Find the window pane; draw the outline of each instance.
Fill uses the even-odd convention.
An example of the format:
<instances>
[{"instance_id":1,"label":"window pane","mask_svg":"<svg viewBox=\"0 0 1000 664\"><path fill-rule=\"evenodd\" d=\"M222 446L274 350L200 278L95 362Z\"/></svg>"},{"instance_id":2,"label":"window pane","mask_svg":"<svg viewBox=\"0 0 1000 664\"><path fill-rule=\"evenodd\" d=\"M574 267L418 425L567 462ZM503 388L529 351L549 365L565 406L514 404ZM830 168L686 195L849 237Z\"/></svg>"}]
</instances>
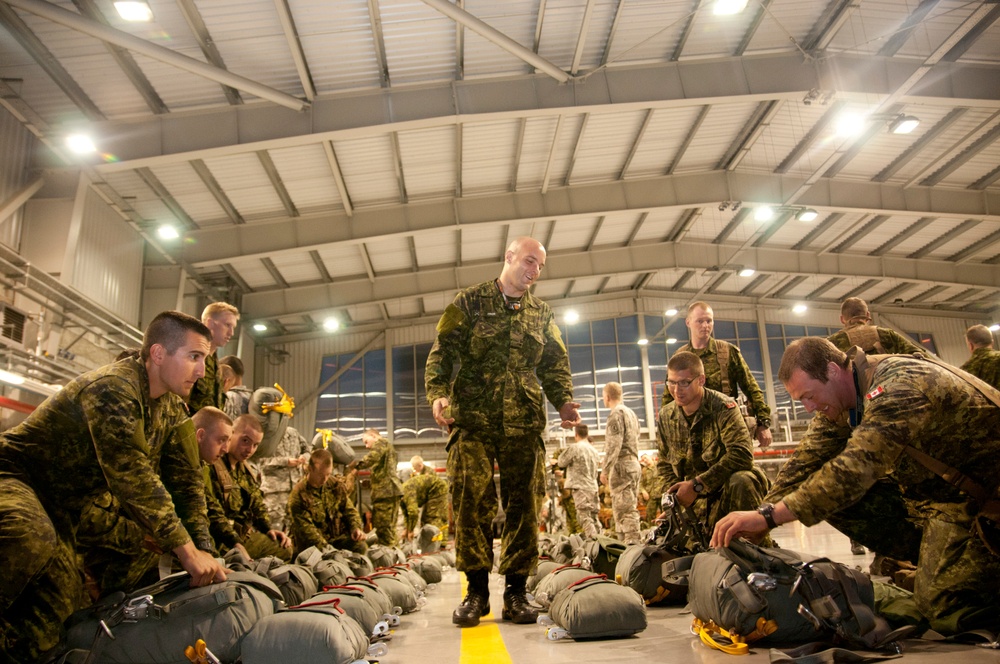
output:
<instances>
[{"instance_id":1,"label":"window pane","mask_svg":"<svg viewBox=\"0 0 1000 664\"><path fill-rule=\"evenodd\" d=\"M613 318L608 320L593 321L591 325L593 336L593 343L598 344L615 343L615 326Z\"/></svg>"},{"instance_id":2,"label":"window pane","mask_svg":"<svg viewBox=\"0 0 1000 664\"><path fill-rule=\"evenodd\" d=\"M757 324L750 322L737 322L737 332L741 341L749 339L757 339L759 335Z\"/></svg>"},{"instance_id":3,"label":"window pane","mask_svg":"<svg viewBox=\"0 0 1000 664\"><path fill-rule=\"evenodd\" d=\"M615 321L618 333L618 341L620 344L631 343L636 343L639 337L638 328L638 320L636 316L631 316L624 318L620 318Z\"/></svg>"},{"instance_id":4,"label":"window pane","mask_svg":"<svg viewBox=\"0 0 1000 664\"><path fill-rule=\"evenodd\" d=\"M734 321L715 320L714 329L714 334L715 338L736 342L736 330Z\"/></svg>"},{"instance_id":5,"label":"window pane","mask_svg":"<svg viewBox=\"0 0 1000 664\"><path fill-rule=\"evenodd\" d=\"M804 325L784 325L785 337L790 340L806 336Z\"/></svg>"},{"instance_id":6,"label":"window pane","mask_svg":"<svg viewBox=\"0 0 1000 664\"><path fill-rule=\"evenodd\" d=\"M587 322L578 322L571 325L564 325L563 331L567 338L567 343L579 345L584 344L589 346L591 342L590 324Z\"/></svg>"}]
</instances>

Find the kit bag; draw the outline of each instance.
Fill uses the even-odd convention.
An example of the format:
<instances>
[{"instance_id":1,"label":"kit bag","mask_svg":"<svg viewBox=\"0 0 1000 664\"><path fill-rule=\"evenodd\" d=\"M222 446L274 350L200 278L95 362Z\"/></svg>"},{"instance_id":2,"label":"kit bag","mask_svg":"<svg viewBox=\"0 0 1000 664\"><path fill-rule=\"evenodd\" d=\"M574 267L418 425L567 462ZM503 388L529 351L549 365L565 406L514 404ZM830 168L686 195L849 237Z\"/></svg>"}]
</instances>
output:
<instances>
[{"instance_id":1,"label":"kit bag","mask_svg":"<svg viewBox=\"0 0 1000 664\"><path fill-rule=\"evenodd\" d=\"M319 602L335 598L340 599L339 607L360 624L366 633L373 638L383 636L388 633L388 626L375 602L365 594L365 590L357 586L346 585L326 588L320 593L313 597L309 602Z\"/></svg>"},{"instance_id":2,"label":"kit bag","mask_svg":"<svg viewBox=\"0 0 1000 664\"><path fill-rule=\"evenodd\" d=\"M573 583L587 577L593 576L593 572L583 568L578 564L570 564L556 568L550 573L536 586L534 594L534 601L544 608L548 608L556 594Z\"/></svg>"},{"instance_id":3,"label":"kit bag","mask_svg":"<svg viewBox=\"0 0 1000 664\"><path fill-rule=\"evenodd\" d=\"M341 585L346 581L347 577L352 575L352 571L346 563L332 558L323 558L323 551L314 546L302 551L295 559L295 564L307 567L313 572L319 588L335 585ZM332 551L332 547L328 550Z\"/></svg>"},{"instance_id":4,"label":"kit bag","mask_svg":"<svg viewBox=\"0 0 1000 664\"><path fill-rule=\"evenodd\" d=\"M265 557L255 562L254 571L259 574L268 578L277 586L282 594L287 605L292 606L300 604L317 593L320 587L316 577L310 568L303 565L282 563L276 566L274 561L281 561L274 557Z\"/></svg>"},{"instance_id":5,"label":"kit bag","mask_svg":"<svg viewBox=\"0 0 1000 664\"><path fill-rule=\"evenodd\" d=\"M90 650L90 661L108 664L188 664L184 649L202 639L219 659L225 662L240 659L242 641L255 624L284 607L281 591L270 580L250 572L232 572L226 581L192 589L188 573L173 574L157 583L129 594L114 593L88 608L73 614L67 623L66 643L69 649Z\"/></svg>"},{"instance_id":6,"label":"kit bag","mask_svg":"<svg viewBox=\"0 0 1000 664\"><path fill-rule=\"evenodd\" d=\"M383 569L370 574L368 579L377 585L388 594L392 601L394 607L400 607L402 615L417 611L423 606L418 600L417 592L408 579L395 570L389 569Z\"/></svg>"},{"instance_id":7,"label":"kit bag","mask_svg":"<svg viewBox=\"0 0 1000 664\"><path fill-rule=\"evenodd\" d=\"M349 577L346 586L362 590L366 598L373 606L381 619L387 620L391 626L397 626L402 612L401 608L393 604L393 600L382 588L366 577ZM336 588L323 588L325 593Z\"/></svg>"},{"instance_id":8,"label":"kit bag","mask_svg":"<svg viewBox=\"0 0 1000 664\"><path fill-rule=\"evenodd\" d=\"M878 649L899 638L900 634L892 632L885 620L874 612L874 594L872 582L868 576L843 564L782 549L760 547L743 540L734 540L728 547L697 554L690 569L688 606L695 618L694 630L708 644L711 632L721 629L736 643L788 643L825 641L866 649Z\"/></svg>"},{"instance_id":9,"label":"kit bag","mask_svg":"<svg viewBox=\"0 0 1000 664\"><path fill-rule=\"evenodd\" d=\"M551 620L575 640L614 638L630 636L645 630L647 623L646 608L641 597L633 590L610 581L602 574L591 574L571 584L556 594L552 601L549 613ZM549 634L549 638L555 640L559 633L556 629Z\"/></svg>"},{"instance_id":10,"label":"kit bag","mask_svg":"<svg viewBox=\"0 0 1000 664\"><path fill-rule=\"evenodd\" d=\"M602 536L586 540L583 545L584 557L582 561L584 566L588 567L598 574L603 574L610 578L614 577L618 560L626 548L625 544L618 540Z\"/></svg>"},{"instance_id":11,"label":"kit bag","mask_svg":"<svg viewBox=\"0 0 1000 664\"><path fill-rule=\"evenodd\" d=\"M369 547L366 555L372 564L375 570L384 567L390 567L398 562L395 549L381 545L374 545Z\"/></svg>"},{"instance_id":12,"label":"kit bag","mask_svg":"<svg viewBox=\"0 0 1000 664\"><path fill-rule=\"evenodd\" d=\"M409 563L397 564L388 569L395 570L409 581L416 591L419 597L423 595L427 589L428 583L420 574L415 571Z\"/></svg>"},{"instance_id":13,"label":"kit bag","mask_svg":"<svg viewBox=\"0 0 1000 664\"><path fill-rule=\"evenodd\" d=\"M244 639L242 650L242 664L346 664L365 659L370 641L363 628L340 607L338 597L325 600L306 603L264 618L258 622Z\"/></svg>"},{"instance_id":14,"label":"kit bag","mask_svg":"<svg viewBox=\"0 0 1000 664\"><path fill-rule=\"evenodd\" d=\"M334 549L324 554L324 558L334 559L346 563L351 570L352 576L364 577L372 573L375 569L371 561L364 555L348 550L338 549Z\"/></svg>"},{"instance_id":15,"label":"kit bag","mask_svg":"<svg viewBox=\"0 0 1000 664\"><path fill-rule=\"evenodd\" d=\"M535 574L531 576L527 579L526 586L528 592L535 592L539 583L549 574L554 570L562 566L558 563L551 560L541 560L538 564Z\"/></svg>"},{"instance_id":16,"label":"kit bag","mask_svg":"<svg viewBox=\"0 0 1000 664\"><path fill-rule=\"evenodd\" d=\"M355 456L354 450L346 440L331 430L329 429L317 429L317 433L312 440L312 446L313 450L320 449L327 449L331 454L335 463L345 465L349 464L354 460Z\"/></svg>"},{"instance_id":17,"label":"kit bag","mask_svg":"<svg viewBox=\"0 0 1000 664\"><path fill-rule=\"evenodd\" d=\"M422 577L427 584L436 584L441 582L443 577L443 568L439 558L418 556L410 558L409 561L414 571Z\"/></svg>"}]
</instances>

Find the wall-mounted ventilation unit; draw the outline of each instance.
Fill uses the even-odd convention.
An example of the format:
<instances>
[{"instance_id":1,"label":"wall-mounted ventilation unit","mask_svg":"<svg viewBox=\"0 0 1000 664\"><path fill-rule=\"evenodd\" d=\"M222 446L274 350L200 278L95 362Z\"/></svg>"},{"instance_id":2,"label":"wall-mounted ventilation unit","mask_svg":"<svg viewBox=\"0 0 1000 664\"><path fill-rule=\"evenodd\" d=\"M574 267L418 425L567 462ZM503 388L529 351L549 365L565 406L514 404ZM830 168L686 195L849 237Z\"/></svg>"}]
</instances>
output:
<instances>
[{"instance_id":1,"label":"wall-mounted ventilation unit","mask_svg":"<svg viewBox=\"0 0 1000 664\"><path fill-rule=\"evenodd\" d=\"M26 313L5 303L0 303L0 343L10 346L14 346L24 349L25 329L31 323Z\"/></svg>"}]
</instances>

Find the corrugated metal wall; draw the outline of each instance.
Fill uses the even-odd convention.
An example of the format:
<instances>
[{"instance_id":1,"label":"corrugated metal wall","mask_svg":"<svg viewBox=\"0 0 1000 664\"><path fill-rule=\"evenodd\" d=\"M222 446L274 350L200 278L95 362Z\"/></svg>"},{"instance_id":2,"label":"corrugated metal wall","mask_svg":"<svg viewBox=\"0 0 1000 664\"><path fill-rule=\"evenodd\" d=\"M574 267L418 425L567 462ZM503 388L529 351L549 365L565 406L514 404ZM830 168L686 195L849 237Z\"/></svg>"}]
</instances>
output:
<instances>
[{"instance_id":1,"label":"corrugated metal wall","mask_svg":"<svg viewBox=\"0 0 1000 664\"><path fill-rule=\"evenodd\" d=\"M35 141L34 136L29 132L6 110L0 108L0 184L0 203L7 201L28 183L27 171ZM20 235L22 219L22 210L18 209L12 215L0 220L0 242L16 250L19 249Z\"/></svg>"},{"instance_id":2,"label":"corrugated metal wall","mask_svg":"<svg viewBox=\"0 0 1000 664\"><path fill-rule=\"evenodd\" d=\"M73 275L69 285L134 325L139 325L143 274L143 240L134 230L92 190L88 189L84 201L77 245L69 251L75 251Z\"/></svg>"}]
</instances>

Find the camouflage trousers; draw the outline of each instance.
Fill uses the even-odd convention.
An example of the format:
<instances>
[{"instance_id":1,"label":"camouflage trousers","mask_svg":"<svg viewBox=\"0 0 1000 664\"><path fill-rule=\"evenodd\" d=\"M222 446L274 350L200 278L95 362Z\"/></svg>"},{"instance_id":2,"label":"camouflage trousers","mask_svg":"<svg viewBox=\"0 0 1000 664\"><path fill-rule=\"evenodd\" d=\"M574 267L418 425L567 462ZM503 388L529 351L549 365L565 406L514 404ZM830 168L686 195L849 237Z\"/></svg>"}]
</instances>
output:
<instances>
[{"instance_id":1,"label":"camouflage trousers","mask_svg":"<svg viewBox=\"0 0 1000 664\"><path fill-rule=\"evenodd\" d=\"M288 501L290 495L290 491L280 491L265 493L264 498L265 505L268 511L268 516L272 528L287 532L290 525L287 515Z\"/></svg>"},{"instance_id":2,"label":"camouflage trousers","mask_svg":"<svg viewBox=\"0 0 1000 664\"><path fill-rule=\"evenodd\" d=\"M372 524L377 533L378 543L384 546L393 547L397 545L397 523L399 511L399 497L377 499L372 501Z\"/></svg>"},{"instance_id":3,"label":"camouflage trousers","mask_svg":"<svg viewBox=\"0 0 1000 664\"><path fill-rule=\"evenodd\" d=\"M63 623L71 614L89 603L84 592L83 576L76 559L75 542L71 533L61 532L41 503L33 487L15 477L3 476L0 480L0 558L5 566L0 578L0 652L14 662L31 662L41 660L43 653L57 646L62 633Z\"/></svg>"},{"instance_id":4,"label":"camouflage trousers","mask_svg":"<svg viewBox=\"0 0 1000 664\"><path fill-rule=\"evenodd\" d=\"M505 575L529 575L534 573L537 564L538 532L537 513L535 509L536 457L542 453L543 443L538 433L509 438L501 434L455 429L449 442L447 468L452 482L452 498L455 526L456 566L459 571L489 571L493 564L493 520L497 513L497 491L494 479L494 464L499 466L500 500L505 516L502 528L499 573Z\"/></svg>"},{"instance_id":5,"label":"camouflage trousers","mask_svg":"<svg viewBox=\"0 0 1000 664\"><path fill-rule=\"evenodd\" d=\"M418 505L419 515L419 525L431 525L435 526L441 530L443 543L447 541L448 533L448 504L447 495L432 497L423 505L422 510ZM415 526L414 531L419 527Z\"/></svg>"},{"instance_id":6,"label":"camouflage trousers","mask_svg":"<svg viewBox=\"0 0 1000 664\"><path fill-rule=\"evenodd\" d=\"M571 494L560 499L561 504L566 514L566 526L568 534L576 534L582 532L574 499Z\"/></svg>"},{"instance_id":7,"label":"camouflage trousers","mask_svg":"<svg viewBox=\"0 0 1000 664\"><path fill-rule=\"evenodd\" d=\"M731 512L754 510L762 503L769 487L769 481L762 471L755 467L751 470L734 472L721 488L707 495L698 497L692 505L692 509L704 527L706 535L711 537L717 522ZM772 544L763 542L764 547Z\"/></svg>"},{"instance_id":8,"label":"camouflage trousers","mask_svg":"<svg viewBox=\"0 0 1000 664\"><path fill-rule=\"evenodd\" d=\"M616 531L621 539L627 544L635 544L640 542L640 520L637 507L638 495L638 486L641 475L637 461L634 468L612 468L608 481L612 499L612 506Z\"/></svg>"},{"instance_id":9,"label":"camouflage trousers","mask_svg":"<svg viewBox=\"0 0 1000 664\"><path fill-rule=\"evenodd\" d=\"M283 547L276 541L266 534L255 531L250 531L243 538L243 544L251 558L256 560L263 557L273 556L281 559L287 562L291 561L292 549L287 549ZM239 528L237 525L237 530L241 532Z\"/></svg>"},{"instance_id":10,"label":"camouflage trousers","mask_svg":"<svg viewBox=\"0 0 1000 664\"><path fill-rule=\"evenodd\" d=\"M917 525L918 517L915 511L911 511L896 482L885 479L875 483L861 500L830 516L826 519L834 528L878 554L915 564L919 558L922 535L921 528Z\"/></svg>"},{"instance_id":11,"label":"camouflage trousers","mask_svg":"<svg viewBox=\"0 0 1000 664\"><path fill-rule=\"evenodd\" d=\"M599 510L599 505L598 494L596 490L592 491L584 489L572 489L574 503L575 503L577 515L584 536L588 538L596 538L600 533L600 526L598 518Z\"/></svg>"}]
</instances>

